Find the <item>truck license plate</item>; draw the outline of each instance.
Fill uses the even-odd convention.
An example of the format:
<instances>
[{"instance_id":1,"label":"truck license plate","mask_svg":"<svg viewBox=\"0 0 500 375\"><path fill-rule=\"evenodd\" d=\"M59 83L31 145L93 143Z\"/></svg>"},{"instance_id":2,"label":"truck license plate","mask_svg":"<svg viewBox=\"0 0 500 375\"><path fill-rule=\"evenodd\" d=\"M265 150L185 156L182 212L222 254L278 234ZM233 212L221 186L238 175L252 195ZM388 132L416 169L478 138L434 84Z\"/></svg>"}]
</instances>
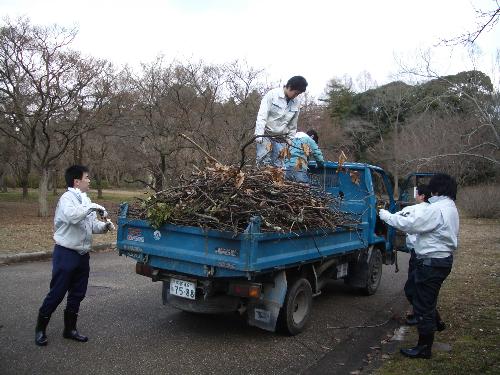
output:
<instances>
[{"instance_id":1,"label":"truck license plate","mask_svg":"<svg viewBox=\"0 0 500 375\"><path fill-rule=\"evenodd\" d=\"M195 300L195 293L196 287L195 283L187 281L171 278L170 283L170 294L185 298Z\"/></svg>"}]
</instances>

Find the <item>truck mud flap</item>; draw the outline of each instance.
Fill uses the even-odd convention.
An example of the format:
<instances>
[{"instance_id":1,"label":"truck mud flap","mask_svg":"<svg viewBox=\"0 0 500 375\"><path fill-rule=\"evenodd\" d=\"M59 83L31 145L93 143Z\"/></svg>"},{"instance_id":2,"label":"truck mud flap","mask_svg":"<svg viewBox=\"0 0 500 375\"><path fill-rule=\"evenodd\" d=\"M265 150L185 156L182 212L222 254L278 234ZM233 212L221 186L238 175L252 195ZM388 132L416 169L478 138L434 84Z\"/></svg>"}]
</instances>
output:
<instances>
[{"instance_id":1,"label":"truck mud flap","mask_svg":"<svg viewBox=\"0 0 500 375\"><path fill-rule=\"evenodd\" d=\"M373 249L373 246L368 247L370 248L364 250L359 254L356 262L352 262L349 266L349 271L347 276L346 281L350 286L355 287L361 288L366 286L366 282L369 276L368 273L369 269L368 265L370 260Z\"/></svg>"},{"instance_id":2,"label":"truck mud flap","mask_svg":"<svg viewBox=\"0 0 500 375\"><path fill-rule=\"evenodd\" d=\"M280 310L284 302L287 289L286 271L281 271L274 279L274 285L265 283L263 291L263 298L258 301L250 303L247 307L248 324L268 331L274 332L276 328L276 325Z\"/></svg>"}]
</instances>

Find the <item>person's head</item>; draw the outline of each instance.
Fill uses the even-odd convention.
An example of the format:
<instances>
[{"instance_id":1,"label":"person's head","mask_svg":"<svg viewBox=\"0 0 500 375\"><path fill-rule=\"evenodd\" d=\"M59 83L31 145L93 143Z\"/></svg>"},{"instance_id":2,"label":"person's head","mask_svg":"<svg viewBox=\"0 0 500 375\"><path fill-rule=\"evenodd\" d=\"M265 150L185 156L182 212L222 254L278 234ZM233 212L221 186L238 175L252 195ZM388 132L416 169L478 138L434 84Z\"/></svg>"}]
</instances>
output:
<instances>
[{"instance_id":1,"label":"person's head","mask_svg":"<svg viewBox=\"0 0 500 375\"><path fill-rule=\"evenodd\" d=\"M428 187L432 195L437 196L446 196L453 200L456 200L457 188L457 184L454 178L446 174L439 173L432 176L432 177L428 185Z\"/></svg>"},{"instance_id":2,"label":"person's head","mask_svg":"<svg viewBox=\"0 0 500 375\"><path fill-rule=\"evenodd\" d=\"M87 167L79 165L73 165L66 169L65 174L65 179L67 187L77 188L84 192L88 192L90 187L90 179L88 173L89 171Z\"/></svg>"},{"instance_id":3,"label":"person's head","mask_svg":"<svg viewBox=\"0 0 500 375\"><path fill-rule=\"evenodd\" d=\"M318 134L315 130L311 129L307 131L306 134L314 140L317 145L319 140Z\"/></svg>"},{"instance_id":4,"label":"person's head","mask_svg":"<svg viewBox=\"0 0 500 375\"><path fill-rule=\"evenodd\" d=\"M292 76L288 81L284 88L284 92L287 98L289 99L293 99L295 98L302 93L305 92L308 84L304 77L300 76Z\"/></svg>"},{"instance_id":5,"label":"person's head","mask_svg":"<svg viewBox=\"0 0 500 375\"><path fill-rule=\"evenodd\" d=\"M417 187L417 191L416 200L418 203L427 202L429 201L427 200L431 197L431 193L430 190L427 185L419 184Z\"/></svg>"}]
</instances>

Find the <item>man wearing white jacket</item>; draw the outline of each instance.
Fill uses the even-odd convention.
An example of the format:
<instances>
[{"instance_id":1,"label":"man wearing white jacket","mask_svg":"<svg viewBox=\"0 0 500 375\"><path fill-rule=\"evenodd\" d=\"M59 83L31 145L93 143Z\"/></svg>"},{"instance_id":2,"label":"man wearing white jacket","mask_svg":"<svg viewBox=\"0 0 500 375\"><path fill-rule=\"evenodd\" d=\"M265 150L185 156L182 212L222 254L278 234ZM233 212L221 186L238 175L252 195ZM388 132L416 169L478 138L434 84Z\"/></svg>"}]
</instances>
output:
<instances>
[{"instance_id":1,"label":"man wearing white jacket","mask_svg":"<svg viewBox=\"0 0 500 375\"><path fill-rule=\"evenodd\" d=\"M89 339L77 331L76 325L80 303L84 299L87 288L89 273L89 253L92 243L92 234L97 233L104 233L115 228L109 218L106 222L98 221L96 211L104 218L108 217L104 207L91 202L87 194L90 184L87 166L73 165L66 170L65 177L68 189L59 199L54 218L54 237L55 243L52 260L53 266L49 292L39 310L35 335L35 343L40 346L47 346L46 328L52 314L68 292L66 308L64 312L64 326L63 337L85 343Z\"/></svg>"},{"instance_id":2,"label":"man wearing white jacket","mask_svg":"<svg viewBox=\"0 0 500 375\"><path fill-rule=\"evenodd\" d=\"M415 246L417 235L415 234L407 233L406 238L406 246L410 254L410 258L408 266L408 277L404 287L405 294L409 302L413 306L413 296L415 292L414 272L416 263ZM416 191L416 204L404 207L402 210L396 213L403 216L406 216L415 214L415 210L419 210L426 209L428 205L428 200L431 195L427 186L425 185L418 185ZM406 323L409 325L414 325L418 323L413 313L407 316Z\"/></svg>"},{"instance_id":3,"label":"man wearing white jacket","mask_svg":"<svg viewBox=\"0 0 500 375\"><path fill-rule=\"evenodd\" d=\"M298 97L301 93L305 92L308 84L304 77L300 76L295 76L290 78L285 86L270 90L263 98L261 102L256 121L255 132L257 148L257 165L272 165L277 167L281 167L283 163L279 159L279 154L283 146L274 136L282 136L290 145L296 133L298 118L300 110L300 101Z\"/></svg>"},{"instance_id":4,"label":"man wearing white jacket","mask_svg":"<svg viewBox=\"0 0 500 375\"><path fill-rule=\"evenodd\" d=\"M381 219L397 229L417 235L415 246L416 262L414 278L415 284L415 292L413 298L413 303L419 335L418 345L408 349L401 349L402 354L411 358L430 358L436 324L436 306L440 287L451 271L453 260L453 253L458 247L459 216L454 201L456 199L457 185L455 181L451 176L444 174L436 174L431 179L428 186L432 194L427 207L421 210L414 210L412 214L405 216L397 214L392 214L385 210L380 210L379 215Z\"/></svg>"}]
</instances>

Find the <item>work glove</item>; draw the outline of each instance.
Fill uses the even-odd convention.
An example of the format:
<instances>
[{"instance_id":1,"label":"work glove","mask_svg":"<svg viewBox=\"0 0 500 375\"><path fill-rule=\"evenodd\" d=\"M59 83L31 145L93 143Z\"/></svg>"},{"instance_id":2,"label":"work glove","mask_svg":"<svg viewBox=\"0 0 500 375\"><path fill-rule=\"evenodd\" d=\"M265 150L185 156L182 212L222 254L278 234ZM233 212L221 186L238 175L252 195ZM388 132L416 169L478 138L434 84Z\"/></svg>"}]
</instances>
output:
<instances>
[{"instance_id":1,"label":"work glove","mask_svg":"<svg viewBox=\"0 0 500 375\"><path fill-rule=\"evenodd\" d=\"M111 221L112 220L108 219L107 220L105 225L107 230L109 231L113 231L115 230L115 226L114 225Z\"/></svg>"},{"instance_id":2,"label":"work glove","mask_svg":"<svg viewBox=\"0 0 500 375\"><path fill-rule=\"evenodd\" d=\"M391 214L390 213L390 212L384 209L380 209L379 212L379 216L381 220L386 221L388 220Z\"/></svg>"},{"instance_id":3,"label":"work glove","mask_svg":"<svg viewBox=\"0 0 500 375\"><path fill-rule=\"evenodd\" d=\"M101 217L106 218L108 217L108 214L106 210L103 206L100 205L95 203L91 203L89 212L90 211L94 211L98 213Z\"/></svg>"},{"instance_id":4,"label":"work glove","mask_svg":"<svg viewBox=\"0 0 500 375\"><path fill-rule=\"evenodd\" d=\"M263 143L265 137L261 136L255 139L255 143L261 144L262 143Z\"/></svg>"}]
</instances>

